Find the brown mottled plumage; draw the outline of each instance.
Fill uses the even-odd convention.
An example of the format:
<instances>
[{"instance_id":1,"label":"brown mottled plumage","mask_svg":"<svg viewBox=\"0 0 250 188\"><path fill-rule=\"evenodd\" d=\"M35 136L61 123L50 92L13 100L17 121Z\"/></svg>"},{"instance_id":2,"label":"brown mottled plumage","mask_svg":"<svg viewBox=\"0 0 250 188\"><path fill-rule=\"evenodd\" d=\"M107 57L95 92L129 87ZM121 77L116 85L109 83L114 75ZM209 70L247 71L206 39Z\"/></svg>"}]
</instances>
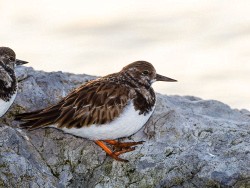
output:
<instances>
[{"instance_id":1,"label":"brown mottled plumage","mask_svg":"<svg viewBox=\"0 0 250 188\"><path fill-rule=\"evenodd\" d=\"M16 117L18 119L26 122L19 126L30 130L53 125L57 128L69 133L91 139L96 140L95 142L105 150L109 155L118 160L127 161L118 157L122 153L134 150L133 145L139 144L142 142L128 143L120 143L109 140L111 139L128 136L138 131L137 129L130 133L119 134L116 138L115 128L119 129L119 125L114 125L114 133L108 129L115 122L119 121L119 118L122 118L121 114L126 113L130 113L131 110L139 116L148 119L153 111L155 103L155 94L151 84L155 81L177 81L157 74L154 68L150 63L143 61L137 61L126 66L119 72L102 77L88 82L84 84L70 93L64 98L56 104L47 108L33 112L21 114ZM121 151L112 152L109 148L107 149L99 139L104 140L108 143L120 147ZM75 130L80 130L76 132L84 131L82 134L73 132ZM132 103L133 109L127 109ZM141 125L135 125L141 127L145 124L142 121ZM105 134L105 126L108 130ZM97 132L102 129L102 132ZM105 135L103 135L103 130Z\"/></svg>"},{"instance_id":2,"label":"brown mottled plumage","mask_svg":"<svg viewBox=\"0 0 250 188\"><path fill-rule=\"evenodd\" d=\"M14 51L11 49L7 47L0 47L0 117L4 115L9 108L13 102L16 96L17 90L17 82L15 74L15 66L27 63L28 62L21 61L16 59L16 55Z\"/></svg>"}]
</instances>

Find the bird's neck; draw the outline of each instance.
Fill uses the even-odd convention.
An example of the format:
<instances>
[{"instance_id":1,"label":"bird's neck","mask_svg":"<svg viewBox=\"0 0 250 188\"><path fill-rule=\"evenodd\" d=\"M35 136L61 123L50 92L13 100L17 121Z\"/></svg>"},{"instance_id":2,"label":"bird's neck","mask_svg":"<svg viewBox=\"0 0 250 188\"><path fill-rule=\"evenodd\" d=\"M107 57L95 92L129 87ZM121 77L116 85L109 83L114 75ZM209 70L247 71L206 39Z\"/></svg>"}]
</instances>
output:
<instances>
[{"instance_id":1,"label":"bird's neck","mask_svg":"<svg viewBox=\"0 0 250 188\"><path fill-rule=\"evenodd\" d=\"M145 115L153 110L155 103L156 100L155 93L151 85L147 84L143 84L137 80L132 77L127 75L128 74L113 73L115 74L106 75L108 76L101 78L107 80L110 82L114 82L116 84L120 84L124 85L129 88L131 99L132 97L135 109L139 111L139 114L143 114Z\"/></svg>"},{"instance_id":2,"label":"bird's neck","mask_svg":"<svg viewBox=\"0 0 250 188\"><path fill-rule=\"evenodd\" d=\"M155 104L156 99L154 90L153 89L151 86L151 84L146 82L139 82L141 81L134 78L128 74L121 74L122 80L125 80L125 82L135 94L133 95L135 96L133 101L136 110L139 110L139 114L143 114L145 115L150 112L153 108Z\"/></svg>"},{"instance_id":3,"label":"bird's neck","mask_svg":"<svg viewBox=\"0 0 250 188\"><path fill-rule=\"evenodd\" d=\"M134 105L136 110L139 110L139 114L142 114L146 115L148 113L152 111L155 105L156 100L155 93L152 87L148 88L150 89L142 88L135 89L136 94L134 100L133 99Z\"/></svg>"}]
</instances>

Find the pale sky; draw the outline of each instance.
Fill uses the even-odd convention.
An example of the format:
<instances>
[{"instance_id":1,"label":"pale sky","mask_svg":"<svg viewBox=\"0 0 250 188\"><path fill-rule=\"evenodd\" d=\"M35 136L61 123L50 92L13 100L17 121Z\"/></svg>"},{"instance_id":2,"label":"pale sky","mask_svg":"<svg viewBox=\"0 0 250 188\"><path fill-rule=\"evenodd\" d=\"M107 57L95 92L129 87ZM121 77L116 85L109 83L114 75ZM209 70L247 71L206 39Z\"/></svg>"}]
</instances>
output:
<instances>
[{"instance_id":1,"label":"pale sky","mask_svg":"<svg viewBox=\"0 0 250 188\"><path fill-rule=\"evenodd\" d=\"M159 73L178 80L178 83L157 83L153 86L157 92L169 95L191 95L207 99L219 100L229 105L233 108L245 108L250 109L250 24L250 0L209 0L205 1L191 0L157 0L153 1L137 0L116 1L112 0L103 1L99 0L86 1L80 0L70 1L48 0L38 1L28 0L24 1L14 0L0 0L0 36L1 46L9 46L15 50L18 58L29 61L31 66L38 70L51 71L62 71L102 76L119 70L125 65L137 60L145 60L151 62Z\"/></svg>"}]
</instances>

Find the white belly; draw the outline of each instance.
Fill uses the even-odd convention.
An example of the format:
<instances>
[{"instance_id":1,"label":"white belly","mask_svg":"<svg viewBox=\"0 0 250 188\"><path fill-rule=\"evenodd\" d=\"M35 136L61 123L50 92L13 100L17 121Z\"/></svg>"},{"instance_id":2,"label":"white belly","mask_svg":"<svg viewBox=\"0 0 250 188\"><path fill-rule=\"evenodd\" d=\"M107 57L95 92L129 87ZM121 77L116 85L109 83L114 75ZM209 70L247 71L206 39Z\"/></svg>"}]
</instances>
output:
<instances>
[{"instance_id":1,"label":"white belly","mask_svg":"<svg viewBox=\"0 0 250 188\"><path fill-rule=\"evenodd\" d=\"M1 99L0 100L0 117L4 115L10 107L14 101L16 97L16 94L18 93L15 93L8 102L4 101Z\"/></svg>"},{"instance_id":2,"label":"white belly","mask_svg":"<svg viewBox=\"0 0 250 188\"><path fill-rule=\"evenodd\" d=\"M67 129L68 128L63 128L62 130L67 133L75 135L80 137L87 138L93 140L118 139L117 138L127 137L139 131L148 120L152 114L154 110L154 106L152 110L152 111L145 115L139 115L139 111L135 111L132 101L127 107L126 107L121 115L110 123L101 125L95 125L95 124L88 127L79 128L79 129L75 128ZM50 126L55 128L57 127L55 126Z\"/></svg>"}]
</instances>

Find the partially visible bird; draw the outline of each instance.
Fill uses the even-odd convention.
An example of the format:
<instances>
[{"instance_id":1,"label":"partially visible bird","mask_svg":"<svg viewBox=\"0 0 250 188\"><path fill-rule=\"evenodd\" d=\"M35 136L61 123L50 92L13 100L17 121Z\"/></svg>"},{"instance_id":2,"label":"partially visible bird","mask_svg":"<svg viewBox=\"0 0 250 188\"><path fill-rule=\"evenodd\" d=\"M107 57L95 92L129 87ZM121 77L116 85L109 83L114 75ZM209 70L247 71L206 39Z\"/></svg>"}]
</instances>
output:
<instances>
[{"instance_id":1,"label":"partially visible bird","mask_svg":"<svg viewBox=\"0 0 250 188\"><path fill-rule=\"evenodd\" d=\"M127 162L127 160L120 158L119 155L134 150L136 144L142 144L142 142L130 142L122 143L115 140L116 139L132 135L142 128L154 111L156 98L155 93L151 85L156 81L161 81L174 82L176 80L157 74L153 65L145 61L137 61L124 67L120 72L111 74L88 82L73 91L56 104L46 108L33 112L17 115L16 119L26 122L19 126L31 130L39 128L50 127L56 128L67 133L92 140L104 150L110 156L117 160ZM113 150L105 144L113 145L115 149Z\"/></svg>"},{"instance_id":2,"label":"partially visible bird","mask_svg":"<svg viewBox=\"0 0 250 188\"><path fill-rule=\"evenodd\" d=\"M15 70L16 65L20 65L28 63L28 62L16 59L16 55L14 51L11 49L7 47L0 47L0 117L2 117L7 111L10 107L14 101L17 93L17 80L15 74Z\"/></svg>"}]
</instances>

